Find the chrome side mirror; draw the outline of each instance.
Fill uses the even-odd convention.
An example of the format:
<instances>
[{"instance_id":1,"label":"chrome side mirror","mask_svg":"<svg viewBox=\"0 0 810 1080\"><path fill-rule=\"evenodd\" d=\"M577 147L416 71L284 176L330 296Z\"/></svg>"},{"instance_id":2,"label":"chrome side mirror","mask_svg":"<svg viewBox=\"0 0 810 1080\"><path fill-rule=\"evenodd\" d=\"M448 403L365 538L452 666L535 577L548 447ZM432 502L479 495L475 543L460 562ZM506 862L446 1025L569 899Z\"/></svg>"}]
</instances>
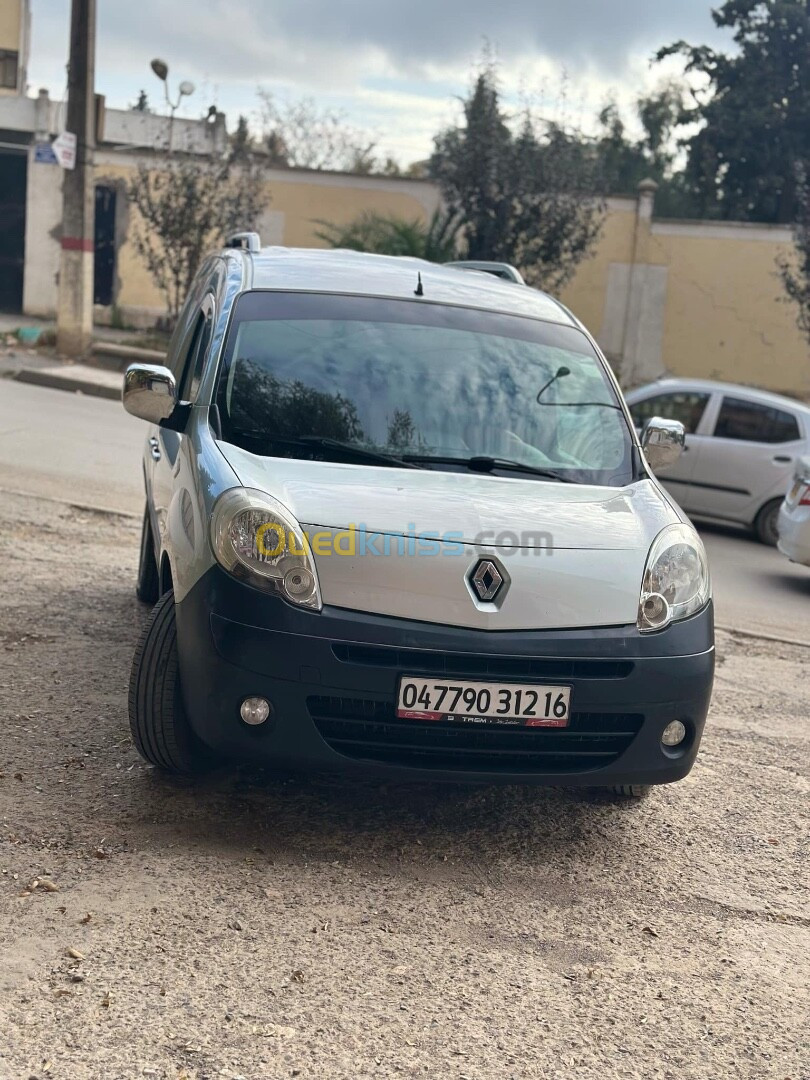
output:
<instances>
[{"instance_id":1,"label":"chrome side mirror","mask_svg":"<svg viewBox=\"0 0 810 1080\"><path fill-rule=\"evenodd\" d=\"M679 458L685 447L685 429L681 422L653 416L644 426L641 438L641 445L650 468L656 473L661 470L673 465Z\"/></svg>"},{"instance_id":2,"label":"chrome side mirror","mask_svg":"<svg viewBox=\"0 0 810 1080\"><path fill-rule=\"evenodd\" d=\"M133 364L127 368L124 377L122 393L122 402L125 409L134 416L156 424L169 418L177 407L177 390L174 376L168 368L159 365Z\"/></svg>"}]
</instances>

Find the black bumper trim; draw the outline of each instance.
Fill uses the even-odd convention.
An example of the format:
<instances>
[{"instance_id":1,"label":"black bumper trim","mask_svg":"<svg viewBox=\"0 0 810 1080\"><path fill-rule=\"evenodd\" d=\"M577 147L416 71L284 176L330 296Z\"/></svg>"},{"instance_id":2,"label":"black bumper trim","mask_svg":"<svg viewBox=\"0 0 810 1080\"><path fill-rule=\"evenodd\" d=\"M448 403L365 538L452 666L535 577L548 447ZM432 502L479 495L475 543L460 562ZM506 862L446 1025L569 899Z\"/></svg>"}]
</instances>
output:
<instances>
[{"instance_id":1,"label":"black bumper trim","mask_svg":"<svg viewBox=\"0 0 810 1080\"><path fill-rule=\"evenodd\" d=\"M356 771L411 778L583 784L661 783L679 779L689 771L697 751L710 698L714 663L712 607L658 634L642 635L633 627L567 631L488 632L440 626L330 609L318 614L294 610L276 598L259 594L213 567L177 607L178 643L183 694L191 722L199 737L224 756L283 767ZM429 735L419 723L403 733L393 712L398 674L419 673L411 662L456 675L522 677L541 681L562 679L572 686L574 715L570 729L531 729L540 738L523 749L519 744L527 729L499 733L498 738L516 739L499 746L492 728ZM239 702L250 693L265 696L274 706L272 720L259 728L247 728L238 717ZM362 701L361 725L371 722L371 728L346 730L347 715L311 705L318 699ZM681 718L691 735L681 751L667 752L659 742L664 725ZM593 740L576 748L569 737L578 733ZM589 726L575 733L575 717L590 717ZM548 743L559 731L568 733L558 743ZM425 739L443 739L438 746L426 745ZM621 717L638 717L628 728Z\"/></svg>"}]
</instances>

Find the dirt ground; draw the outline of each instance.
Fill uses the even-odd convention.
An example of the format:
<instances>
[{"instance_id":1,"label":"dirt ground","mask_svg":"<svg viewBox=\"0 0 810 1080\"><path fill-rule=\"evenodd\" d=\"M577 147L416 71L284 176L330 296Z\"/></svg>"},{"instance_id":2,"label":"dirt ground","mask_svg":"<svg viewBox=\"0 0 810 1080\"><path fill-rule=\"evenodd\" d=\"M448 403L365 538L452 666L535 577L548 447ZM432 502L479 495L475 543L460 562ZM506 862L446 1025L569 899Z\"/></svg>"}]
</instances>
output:
<instances>
[{"instance_id":1,"label":"dirt ground","mask_svg":"<svg viewBox=\"0 0 810 1080\"><path fill-rule=\"evenodd\" d=\"M510 1078L768 1078L806 1080L810 1077L810 787L808 655L796 647L721 637L715 700L698 764L688 779L630 807L565 790L388 786L224 771L198 782L161 779L136 756L127 735L126 690L132 650L145 614L133 596L139 523L5 495L0 518L0 1079L78 1080L408 1076Z\"/></svg>"}]
</instances>

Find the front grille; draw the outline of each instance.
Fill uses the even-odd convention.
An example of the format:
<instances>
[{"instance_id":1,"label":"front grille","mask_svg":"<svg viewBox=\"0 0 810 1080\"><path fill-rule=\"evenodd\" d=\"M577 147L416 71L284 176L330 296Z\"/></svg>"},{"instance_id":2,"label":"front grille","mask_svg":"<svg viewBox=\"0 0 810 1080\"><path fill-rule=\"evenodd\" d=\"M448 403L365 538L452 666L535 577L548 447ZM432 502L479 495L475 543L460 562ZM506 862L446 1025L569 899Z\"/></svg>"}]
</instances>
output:
<instances>
[{"instance_id":1,"label":"front grille","mask_svg":"<svg viewBox=\"0 0 810 1080\"><path fill-rule=\"evenodd\" d=\"M492 654L471 654L401 648L350 643L334 642L331 650L338 661L349 664L397 669L414 675L423 674L488 678L507 681L513 678L523 678L553 680L596 679L622 679L632 674L634 663L628 660L608 660L541 658L517 656L500 656Z\"/></svg>"},{"instance_id":2,"label":"front grille","mask_svg":"<svg viewBox=\"0 0 810 1080\"><path fill-rule=\"evenodd\" d=\"M307 698L309 712L320 734L332 749L351 758L420 768L494 772L554 773L579 772L598 769L616 760L628 747L640 729L644 718L638 714L582 712L572 714L569 727L564 729L471 726L463 724L401 720L395 717L393 702L324 696Z\"/></svg>"}]
</instances>

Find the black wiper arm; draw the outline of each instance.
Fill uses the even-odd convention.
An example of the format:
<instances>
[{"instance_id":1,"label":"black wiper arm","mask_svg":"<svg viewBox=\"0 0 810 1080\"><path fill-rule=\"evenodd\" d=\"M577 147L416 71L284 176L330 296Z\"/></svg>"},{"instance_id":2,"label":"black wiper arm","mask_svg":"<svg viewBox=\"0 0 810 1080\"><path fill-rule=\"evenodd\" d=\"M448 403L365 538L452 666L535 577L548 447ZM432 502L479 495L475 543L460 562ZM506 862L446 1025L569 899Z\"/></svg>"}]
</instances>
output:
<instances>
[{"instance_id":1,"label":"black wiper arm","mask_svg":"<svg viewBox=\"0 0 810 1080\"><path fill-rule=\"evenodd\" d=\"M240 437L261 443L264 448L276 444L292 447L300 446L335 450L343 454L354 456L366 461L404 468L420 468L398 456L329 437L312 435L294 436L280 436L256 430L239 431Z\"/></svg>"},{"instance_id":2,"label":"black wiper arm","mask_svg":"<svg viewBox=\"0 0 810 1080\"><path fill-rule=\"evenodd\" d=\"M357 455L365 460L407 468L420 468L402 457L329 437L309 435L301 436L289 440L294 443L300 443L326 449L330 448Z\"/></svg>"},{"instance_id":3,"label":"black wiper arm","mask_svg":"<svg viewBox=\"0 0 810 1080\"><path fill-rule=\"evenodd\" d=\"M434 462L445 464L454 464L466 467L472 471L483 472L491 472L495 469L507 469L554 480L564 483L579 483L556 470L539 467L505 458L477 455L467 458L448 456L406 454L403 458L407 461Z\"/></svg>"}]
</instances>

